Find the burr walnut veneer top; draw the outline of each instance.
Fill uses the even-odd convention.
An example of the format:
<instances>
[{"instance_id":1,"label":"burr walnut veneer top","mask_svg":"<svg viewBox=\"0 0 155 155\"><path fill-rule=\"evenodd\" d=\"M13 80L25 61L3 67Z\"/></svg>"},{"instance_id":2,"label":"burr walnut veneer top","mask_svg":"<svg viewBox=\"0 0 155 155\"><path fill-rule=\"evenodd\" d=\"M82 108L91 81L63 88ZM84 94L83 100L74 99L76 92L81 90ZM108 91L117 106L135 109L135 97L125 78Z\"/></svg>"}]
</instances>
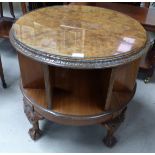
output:
<instances>
[{"instance_id":1,"label":"burr walnut veneer top","mask_svg":"<svg viewBox=\"0 0 155 155\"><path fill-rule=\"evenodd\" d=\"M47 53L59 56L66 56L72 58L84 59L86 58L90 59L99 58L113 57L121 55L129 55L134 52L138 52L146 45L147 37L146 32L139 22L135 20L128 16L118 12L107 9L95 7L85 6L69 5L71 6L60 6L48 7L36 10L25 15L18 19L12 28L13 34L16 40L28 47L39 51L45 53Z\"/></svg>"}]
</instances>

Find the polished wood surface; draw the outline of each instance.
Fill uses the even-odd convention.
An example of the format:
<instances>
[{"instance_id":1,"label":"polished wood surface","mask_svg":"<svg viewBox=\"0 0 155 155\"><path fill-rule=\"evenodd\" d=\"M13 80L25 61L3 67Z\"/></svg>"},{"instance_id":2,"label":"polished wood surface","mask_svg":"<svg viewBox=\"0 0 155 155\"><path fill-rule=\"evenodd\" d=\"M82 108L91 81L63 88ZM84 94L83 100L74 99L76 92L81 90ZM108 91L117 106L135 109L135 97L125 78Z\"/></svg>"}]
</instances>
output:
<instances>
[{"instance_id":1,"label":"polished wood surface","mask_svg":"<svg viewBox=\"0 0 155 155\"><path fill-rule=\"evenodd\" d=\"M102 98L99 99L92 96L90 99L90 97L86 98L81 98L81 99L75 96L74 96L70 93L69 93L59 89L55 90L55 95L53 103L52 111L66 115L82 116L93 115L98 115L103 113L107 110L103 108L102 104L104 105ZM33 99L36 103L46 109L48 108L46 100L46 96L45 91L44 89L32 89L26 88L28 89L24 89L24 93L28 96L29 99ZM133 95L131 92L114 92L112 93L111 104L111 110L116 110L114 109L118 108L118 105L123 105L124 103L125 102L130 101L130 100Z\"/></svg>"},{"instance_id":2,"label":"polished wood surface","mask_svg":"<svg viewBox=\"0 0 155 155\"><path fill-rule=\"evenodd\" d=\"M155 17L154 19L155 14L155 10L148 7L150 5L147 3L145 3L145 7L142 7L134 6L134 3L129 3L131 4L125 3L116 3L92 2L82 2L78 3L74 2L69 4L74 5L85 5L101 7L110 9L115 10L128 15L132 17L138 21L143 25L146 30L150 31L155 32ZM148 52L144 55L142 60L140 64L140 68L139 72L145 74L144 82L147 83L153 75L154 71L155 61L154 56L155 58L155 42L152 47L152 44L151 46L148 50Z\"/></svg>"},{"instance_id":3,"label":"polished wood surface","mask_svg":"<svg viewBox=\"0 0 155 155\"><path fill-rule=\"evenodd\" d=\"M155 10L150 8L144 7L139 7L128 5L121 4L117 3L96 3L96 6L99 6L111 9L116 10L120 12L124 13L132 17L137 20L143 25L146 30L153 32L155 32ZM139 72L145 74L144 82L147 83L148 83L152 76L153 76L155 63L155 58L154 60L155 54L155 43L150 47L148 51L143 58L140 64L140 68Z\"/></svg>"},{"instance_id":4,"label":"polished wood surface","mask_svg":"<svg viewBox=\"0 0 155 155\"><path fill-rule=\"evenodd\" d=\"M154 16L155 14L155 10L153 9L152 9L145 7L139 7L128 4L115 3L101 2L87 2L83 3L82 2L78 3L73 3L71 4L85 5L101 7L109 9L115 10L130 16L131 17L135 19L141 23L146 29L146 30L151 31L152 31L152 28L155 32L155 20Z\"/></svg>"},{"instance_id":5,"label":"polished wood surface","mask_svg":"<svg viewBox=\"0 0 155 155\"><path fill-rule=\"evenodd\" d=\"M36 61L34 61L20 54L18 54L18 58L20 67L20 71L22 79L22 84L24 88L45 88L44 80L43 69L43 64L40 63ZM35 72L34 70L35 68Z\"/></svg>"},{"instance_id":6,"label":"polished wood surface","mask_svg":"<svg viewBox=\"0 0 155 155\"><path fill-rule=\"evenodd\" d=\"M101 113L107 110L113 111L118 108L118 109L124 106L125 102L131 99L135 85L135 81L137 73L140 60L132 62L132 63L112 69L88 70L77 70L67 69L56 67L53 75L53 71L52 66L47 69L52 77L48 80L44 82L48 84L45 85L51 84L51 86L55 89L51 92L47 87L44 89L36 89L38 87L31 86L32 81L36 84L37 79L43 76L43 72L37 72L37 77L32 73L33 69L29 69L29 74L23 65L21 65L21 61L26 64L30 64L31 59L27 59L25 62L25 57L21 55L20 58L20 66L21 70L26 72L29 77L29 80L26 87L25 86L26 96L32 99L37 103L41 105L45 108L49 107L49 98L47 101L47 94L50 99L51 96L52 110L61 113L71 115L93 115ZM36 71L42 69L39 68L40 64L36 62ZM39 87L38 85L45 81L43 79L36 85ZM24 79L25 75L21 74L22 79ZM91 107L95 106L97 110ZM49 93L53 94L52 97ZM35 76L35 81L33 80ZM45 72L44 75L46 77ZM121 96L122 94L122 100Z\"/></svg>"},{"instance_id":7,"label":"polished wood surface","mask_svg":"<svg viewBox=\"0 0 155 155\"><path fill-rule=\"evenodd\" d=\"M123 121L127 105L134 95L136 88L136 78L141 57L141 50L145 45L147 39L145 30L143 28L138 22L131 18L111 10L94 7L72 6L65 6L63 7L49 7L32 12L20 18L15 25L11 33L17 38L14 38L10 35L10 39L12 44L21 54L18 55L21 74L21 88L24 98L24 111L33 127L29 131L31 138L35 140L39 138L41 134L38 121L44 118L61 124L76 125L82 125L103 124L107 129L107 135L104 139L104 143L109 147L115 146L116 140L114 133ZM106 63L113 63L113 66L106 66L106 64L99 68L91 67L87 68L85 64L92 65L83 59L86 57L79 57L75 59L79 62L83 60L83 68L76 68L76 61L71 69L69 63L70 61L75 62L73 60L71 51L65 48L61 51L55 50L53 54L60 58L56 61L61 61L61 58L65 53L67 58L63 67L54 63L49 65L48 61L55 62L54 59L50 54L45 58L46 53L52 53L53 48L50 48L48 44L44 47L40 44L38 47L38 43L45 37L52 39L52 46L54 43L60 43L60 39L65 39L57 37L58 42L55 42L55 36L60 35L50 35L49 27L58 30L60 25L65 23L68 27L72 26L78 28L87 29L88 33L84 41L91 40L87 43L95 50L92 51L85 48L85 53L87 57L91 58L97 62L100 62L100 58L114 57L120 54L119 60L123 60L121 64L117 64L115 58ZM97 41L101 39L106 48L101 47L101 51L96 51L96 45L91 43L94 37ZM70 29L66 34L70 34L65 42L73 47L69 41L73 39L72 31ZM105 15L102 18L108 23L112 23L116 22L116 18L121 20L114 25L105 25L103 21L100 20L101 15ZM103 39L103 36L99 37L100 32L108 32L108 34L115 32L113 35ZM137 56L133 58L130 54L136 52ZM63 15L62 23L57 17L61 17ZM104 29L97 29L98 25L102 26ZM117 52L114 54L114 47L117 47ZM49 17L49 12L54 12L51 17ZM34 35L35 39L30 42L29 41ZM124 50L124 52L118 52L119 48ZM32 27L36 32L31 34L32 30ZM118 42L122 45L118 48ZM28 24L25 29L24 24ZM48 29L43 29L46 25ZM120 35L125 40L121 40ZM23 30L19 27L24 26ZM31 19L31 22L25 22ZM71 49L76 51L75 47ZM42 57L42 59L37 59L38 57ZM47 43L46 39L43 43ZM33 18L26 18L31 16ZM81 35L77 33L78 37ZM33 47L33 49L26 47ZM129 60L124 58L131 58ZM33 51L34 47L36 51Z\"/></svg>"},{"instance_id":8,"label":"polished wood surface","mask_svg":"<svg viewBox=\"0 0 155 155\"><path fill-rule=\"evenodd\" d=\"M68 6L64 6L48 7L40 9L27 14L17 20L13 27L14 37L23 44L27 46L42 52L43 53L48 53L60 56L66 56L71 58L69 59L79 58L83 59L90 58L94 59L99 58L114 57L124 55L128 55L134 53L138 51L145 46L146 41L147 37L146 33L143 27L135 20L123 14L110 10L101 8L85 6L70 5Z\"/></svg>"},{"instance_id":9,"label":"polished wood surface","mask_svg":"<svg viewBox=\"0 0 155 155\"><path fill-rule=\"evenodd\" d=\"M46 100L48 107L48 109L52 109L53 107L53 93L55 78L54 79L55 73L55 71L54 67L50 67L49 65L44 64L43 68L44 74L45 87L46 93L45 92L46 96Z\"/></svg>"},{"instance_id":10,"label":"polished wood surface","mask_svg":"<svg viewBox=\"0 0 155 155\"><path fill-rule=\"evenodd\" d=\"M127 64L120 66L116 68L116 73L118 74L115 74L115 79L114 88L112 88L116 91L132 91L134 88L138 71L141 59L140 57L138 60L137 58L137 60Z\"/></svg>"}]
</instances>

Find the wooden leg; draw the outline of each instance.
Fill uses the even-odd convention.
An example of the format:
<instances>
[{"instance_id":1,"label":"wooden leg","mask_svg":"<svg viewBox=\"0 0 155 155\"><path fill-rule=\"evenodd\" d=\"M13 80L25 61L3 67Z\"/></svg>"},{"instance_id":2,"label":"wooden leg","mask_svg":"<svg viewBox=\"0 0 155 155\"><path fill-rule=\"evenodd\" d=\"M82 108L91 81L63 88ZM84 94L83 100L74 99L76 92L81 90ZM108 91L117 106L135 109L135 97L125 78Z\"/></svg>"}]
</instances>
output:
<instances>
[{"instance_id":1,"label":"wooden leg","mask_svg":"<svg viewBox=\"0 0 155 155\"><path fill-rule=\"evenodd\" d=\"M11 2L9 2L9 6L10 12L13 18L15 18L13 6L13 3Z\"/></svg>"},{"instance_id":2,"label":"wooden leg","mask_svg":"<svg viewBox=\"0 0 155 155\"><path fill-rule=\"evenodd\" d=\"M117 140L114 136L114 134L124 120L125 116L125 114L126 108L125 108L120 115L113 119L114 120L109 121L103 125L107 128L107 134L105 138L103 140L104 144L109 147L112 147L116 144Z\"/></svg>"},{"instance_id":3,"label":"wooden leg","mask_svg":"<svg viewBox=\"0 0 155 155\"><path fill-rule=\"evenodd\" d=\"M54 68L52 68L52 72L51 74L50 67L49 65L44 64L43 68L44 74L45 87L46 95L46 100L48 105L48 109L52 109L52 98L53 92L54 78ZM52 81L51 79L52 76Z\"/></svg>"},{"instance_id":4,"label":"wooden leg","mask_svg":"<svg viewBox=\"0 0 155 155\"><path fill-rule=\"evenodd\" d=\"M3 17L3 6L1 1L0 4L0 16Z\"/></svg>"},{"instance_id":5,"label":"wooden leg","mask_svg":"<svg viewBox=\"0 0 155 155\"><path fill-rule=\"evenodd\" d=\"M7 86L4 78L3 67L2 68L1 56L0 58L0 75L2 83L3 88L7 88Z\"/></svg>"},{"instance_id":6,"label":"wooden leg","mask_svg":"<svg viewBox=\"0 0 155 155\"><path fill-rule=\"evenodd\" d=\"M24 111L28 119L32 125L32 127L33 128L29 129L29 134L32 139L35 140L39 139L41 135L41 130L39 128L39 123L38 121L43 119L43 117L35 111L33 106L27 103L28 102L24 99L23 98L24 104Z\"/></svg>"},{"instance_id":7,"label":"wooden leg","mask_svg":"<svg viewBox=\"0 0 155 155\"><path fill-rule=\"evenodd\" d=\"M25 14L27 11L26 2L21 2L22 13Z\"/></svg>"}]
</instances>

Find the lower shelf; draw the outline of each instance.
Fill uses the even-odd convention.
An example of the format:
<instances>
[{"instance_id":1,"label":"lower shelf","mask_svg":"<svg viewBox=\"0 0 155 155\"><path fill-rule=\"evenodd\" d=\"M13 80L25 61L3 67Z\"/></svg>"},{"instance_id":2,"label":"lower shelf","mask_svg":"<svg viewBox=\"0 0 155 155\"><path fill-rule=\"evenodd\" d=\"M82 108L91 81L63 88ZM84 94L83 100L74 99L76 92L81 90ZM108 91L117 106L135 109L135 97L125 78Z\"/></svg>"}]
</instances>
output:
<instances>
[{"instance_id":1,"label":"lower shelf","mask_svg":"<svg viewBox=\"0 0 155 155\"><path fill-rule=\"evenodd\" d=\"M52 111L63 114L68 115L82 116L91 115L97 115L106 112L104 109L104 102L101 97L96 97L90 96L92 97L86 98L78 97L68 92L67 92L60 90L56 90L53 98L52 107ZM112 98L111 100L110 109L113 111L115 111L125 106L130 100L133 96L134 92L113 92ZM47 109L47 106L45 94L45 90L43 89L30 89L26 88L28 89L23 89L23 92L24 94L30 101L35 103L46 109Z\"/></svg>"}]
</instances>

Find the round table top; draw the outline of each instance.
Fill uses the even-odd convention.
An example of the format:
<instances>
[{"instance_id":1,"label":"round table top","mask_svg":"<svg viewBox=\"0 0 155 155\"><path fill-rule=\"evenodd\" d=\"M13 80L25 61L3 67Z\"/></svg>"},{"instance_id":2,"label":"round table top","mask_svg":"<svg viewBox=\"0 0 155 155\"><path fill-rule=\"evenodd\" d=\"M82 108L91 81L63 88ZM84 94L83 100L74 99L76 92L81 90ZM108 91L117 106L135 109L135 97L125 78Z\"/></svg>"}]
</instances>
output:
<instances>
[{"instance_id":1,"label":"round table top","mask_svg":"<svg viewBox=\"0 0 155 155\"><path fill-rule=\"evenodd\" d=\"M128 16L118 12L107 9L95 7L74 5L65 5L61 6L48 7L36 10L29 13L19 18L13 26L10 33L10 40L17 50L21 52L26 55L38 60L46 63L60 66L64 66L82 68L95 68L108 67L117 65L132 61L142 55L142 49L146 46L147 36L146 32L139 22Z\"/></svg>"}]
</instances>

